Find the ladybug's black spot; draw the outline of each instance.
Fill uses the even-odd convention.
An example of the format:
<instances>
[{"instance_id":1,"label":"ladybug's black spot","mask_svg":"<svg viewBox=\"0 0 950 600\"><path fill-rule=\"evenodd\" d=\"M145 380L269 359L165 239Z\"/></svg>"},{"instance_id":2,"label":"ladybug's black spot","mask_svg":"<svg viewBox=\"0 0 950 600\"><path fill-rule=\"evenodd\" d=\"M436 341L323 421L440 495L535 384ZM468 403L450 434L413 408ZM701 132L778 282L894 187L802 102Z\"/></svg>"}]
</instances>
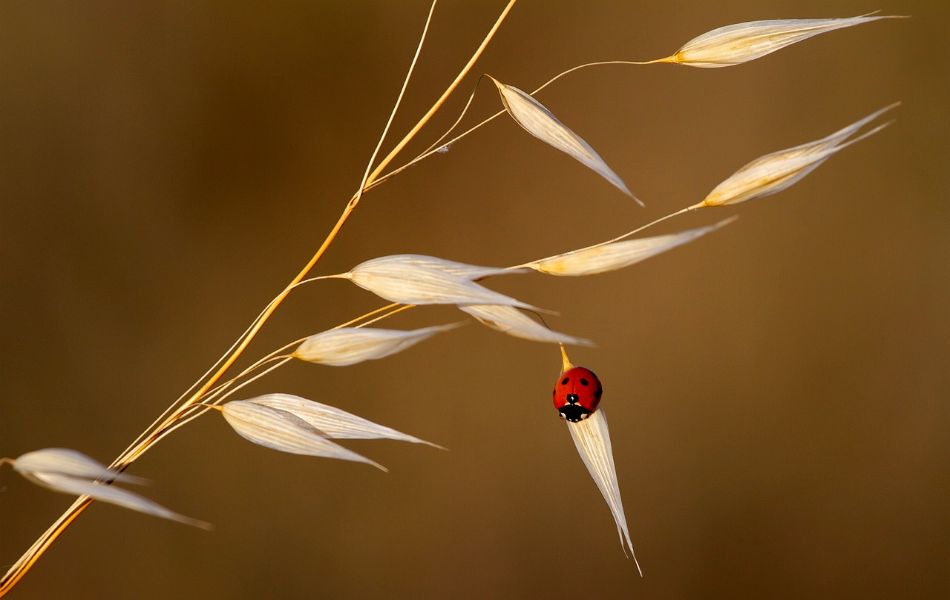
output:
<instances>
[{"instance_id":1,"label":"ladybug's black spot","mask_svg":"<svg viewBox=\"0 0 950 600\"><path fill-rule=\"evenodd\" d=\"M579 400L579 396L576 394L568 394L566 397L567 402L570 404L576 404Z\"/></svg>"},{"instance_id":2,"label":"ladybug's black spot","mask_svg":"<svg viewBox=\"0 0 950 600\"><path fill-rule=\"evenodd\" d=\"M590 415L591 411L579 405L573 404L562 407L559 411L560 416L570 422L576 423L582 420L586 415Z\"/></svg>"},{"instance_id":3,"label":"ladybug's black spot","mask_svg":"<svg viewBox=\"0 0 950 600\"><path fill-rule=\"evenodd\" d=\"M569 378L567 377L566 377L561 381L561 385L565 385L569 382Z\"/></svg>"},{"instance_id":4,"label":"ladybug's black spot","mask_svg":"<svg viewBox=\"0 0 950 600\"><path fill-rule=\"evenodd\" d=\"M604 390L600 387L598 387L598 388L595 392L595 398L599 400L601 398L603 391Z\"/></svg>"},{"instance_id":5,"label":"ladybug's black spot","mask_svg":"<svg viewBox=\"0 0 950 600\"><path fill-rule=\"evenodd\" d=\"M588 386L589 384L588 380L583 378L581 378L580 381L581 385L584 386Z\"/></svg>"}]
</instances>

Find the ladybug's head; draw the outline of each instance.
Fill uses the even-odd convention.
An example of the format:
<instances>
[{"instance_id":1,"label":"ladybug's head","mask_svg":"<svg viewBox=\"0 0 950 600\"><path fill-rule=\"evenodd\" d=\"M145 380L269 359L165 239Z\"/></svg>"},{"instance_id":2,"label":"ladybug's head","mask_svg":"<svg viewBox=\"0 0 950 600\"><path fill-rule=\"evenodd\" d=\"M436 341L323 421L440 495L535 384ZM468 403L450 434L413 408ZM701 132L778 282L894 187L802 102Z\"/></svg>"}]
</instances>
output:
<instances>
[{"instance_id":1,"label":"ladybug's head","mask_svg":"<svg viewBox=\"0 0 950 600\"><path fill-rule=\"evenodd\" d=\"M575 394L568 394L566 399L567 403L558 410L560 417L570 422L575 423L588 418L592 411L579 404L579 397Z\"/></svg>"}]
</instances>

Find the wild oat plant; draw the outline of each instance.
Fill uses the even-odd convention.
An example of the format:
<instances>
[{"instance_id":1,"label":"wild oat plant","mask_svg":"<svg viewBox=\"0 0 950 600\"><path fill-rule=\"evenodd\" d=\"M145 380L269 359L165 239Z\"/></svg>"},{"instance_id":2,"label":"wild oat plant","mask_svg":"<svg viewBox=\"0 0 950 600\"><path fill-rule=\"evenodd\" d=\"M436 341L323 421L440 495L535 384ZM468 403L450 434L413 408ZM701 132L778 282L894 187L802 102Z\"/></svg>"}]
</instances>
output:
<instances>
[{"instance_id":1,"label":"wild oat plant","mask_svg":"<svg viewBox=\"0 0 950 600\"><path fill-rule=\"evenodd\" d=\"M718 28L688 41L672 55L651 61L605 61L580 65L560 73L530 93L485 74L498 93L502 110L460 134L454 134L477 91L485 89L480 79L455 123L423 152L398 167L391 167L468 75L516 3L510 0L473 54L438 100L382 159L377 160L422 50L435 7L433 2L395 105L358 186L329 233L297 275L272 299L226 352L107 467L73 449L49 448L2 460L25 478L51 490L79 497L25 552L0 580L0 597L10 591L94 499L203 528L208 524L176 513L117 485L141 481L125 473L136 460L178 429L205 415L220 415L238 435L255 444L285 452L364 463L385 470L381 465L337 443L347 439L388 439L435 445L333 407L293 395L273 393L246 399L235 399L243 387L293 360L339 367L385 358L437 335L450 335L462 321L409 330L381 328L378 323L406 310L424 310L425 305L453 305L482 325L525 340L558 345L561 374L555 383L554 402L583 462L603 496L616 523L621 545L638 567L618 487L606 415L600 404L600 383L591 370L572 366L567 347L592 344L588 340L549 329L542 316L549 307L538 307L492 290L483 283L492 278L537 273L549 276L588 276L624 268L720 229L735 220L734 216L706 226L668 235L632 237L661 222L689 212L714 209L772 195L796 183L836 153L884 128L889 123L872 124L895 105L884 107L820 139L776 151L748 162L697 202L619 236L585 247L511 266L492 267L459 263L439 257L405 254L380 257L360 263L345 273L314 276L316 268L368 191L435 153L442 153L505 113L529 134L583 164L629 198L640 203L630 188L586 140L565 125L536 98L537 93L574 71L609 64L669 64L697 68L735 67L822 33L893 17L869 15L846 18L772 20L741 23ZM235 365L286 298L300 287L330 278L345 279L390 303L327 330L291 342L264 355L239 372Z\"/></svg>"}]
</instances>

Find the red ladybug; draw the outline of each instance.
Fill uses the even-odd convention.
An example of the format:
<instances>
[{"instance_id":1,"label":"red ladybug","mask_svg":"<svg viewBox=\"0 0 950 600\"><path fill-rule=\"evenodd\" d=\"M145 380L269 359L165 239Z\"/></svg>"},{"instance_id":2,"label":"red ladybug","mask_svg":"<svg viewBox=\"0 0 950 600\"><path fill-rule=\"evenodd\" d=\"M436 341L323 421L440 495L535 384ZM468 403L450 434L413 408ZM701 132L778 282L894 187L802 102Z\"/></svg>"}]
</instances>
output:
<instances>
[{"instance_id":1,"label":"red ladybug","mask_svg":"<svg viewBox=\"0 0 950 600\"><path fill-rule=\"evenodd\" d=\"M562 373L556 383L553 392L553 402L561 417L571 422L575 423L587 418L597 409L603 392L602 384L597 376L591 371L583 367L573 367Z\"/></svg>"}]
</instances>

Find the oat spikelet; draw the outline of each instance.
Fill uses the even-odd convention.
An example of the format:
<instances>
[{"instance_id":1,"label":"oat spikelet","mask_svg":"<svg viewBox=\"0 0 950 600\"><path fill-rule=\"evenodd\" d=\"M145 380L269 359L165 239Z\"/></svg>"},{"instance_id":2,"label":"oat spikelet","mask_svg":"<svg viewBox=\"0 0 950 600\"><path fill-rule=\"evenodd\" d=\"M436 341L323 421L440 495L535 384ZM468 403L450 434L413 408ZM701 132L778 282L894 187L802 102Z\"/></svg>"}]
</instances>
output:
<instances>
[{"instance_id":1,"label":"oat spikelet","mask_svg":"<svg viewBox=\"0 0 950 600\"><path fill-rule=\"evenodd\" d=\"M793 44L823 33L882 19L903 18L898 16L881 16L864 15L848 18L763 20L730 25L718 28L692 39L671 56L655 62L667 62L702 68L716 68L737 65L757 59Z\"/></svg>"},{"instance_id":2,"label":"oat spikelet","mask_svg":"<svg viewBox=\"0 0 950 600\"><path fill-rule=\"evenodd\" d=\"M536 310L533 306L484 287L471 279L493 274L508 273L510 270L442 261L454 266L423 264L416 255L394 255L381 257L363 262L346 273L327 277L348 279L357 285L391 302L416 305L447 304L463 305L472 304L498 304ZM440 261L434 257L422 257Z\"/></svg>"},{"instance_id":3,"label":"oat spikelet","mask_svg":"<svg viewBox=\"0 0 950 600\"><path fill-rule=\"evenodd\" d=\"M559 276L584 276L607 272L627 267L694 240L735 220L728 219L714 225L693 229L673 234L601 244L541 259L525 264L525 266L545 274Z\"/></svg>"},{"instance_id":4,"label":"oat spikelet","mask_svg":"<svg viewBox=\"0 0 950 600\"><path fill-rule=\"evenodd\" d=\"M443 447L373 422L338 408L289 394L273 393L248 399L247 402L285 411L303 420L327 437L335 439L387 439L427 445L439 448Z\"/></svg>"},{"instance_id":5,"label":"oat spikelet","mask_svg":"<svg viewBox=\"0 0 950 600\"><path fill-rule=\"evenodd\" d=\"M527 132L538 139L569 155L597 173L625 194L631 197L642 206L642 202L632 194L624 182L586 141L557 119L552 112L530 95L520 89L500 82L492 78L498 90L505 108L509 115Z\"/></svg>"},{"instance_id":6,"label":"oat spikelet","mask_svg":"<svg viewBox=\"0 0 950 600\"><path fill-rule=\"evenodd\" d=\"M386 472L384 467L373 461L341 446L330 440L321 432L301 418L288 411L270 407L248 401L231 401L220 407L220 411L228 423L239 435L252 443L283 452L366 463Z\"/></svg>"},{"instance_id":7,"label":"oat spikelet","mask_svg":"<svg viewBox=\"0 0 950 600\"><path fill-rule=\"evenodd\" d=\"M463 311L469 314L485 326L518 338L541 342L574 345L589 346L593 345L591 341L586 339L572 336L552 330L513 307L493 305L469 305L458 307Z\"/></svg>"},{"instance_id":8,"label":"oat spikelet","mask_svg":"<svg viewBox=\"0 0 950 600\"><path fill-rule=\"evenodd\" d=\"M885 123L874 128L853 139L849 139L868 123L900 103L894 103L871 114L864 118L821 139L794 147L767 154L745 165L711 191L704 200L690 208L696 208L731 205L774 194L789 187L806 176L837 152L878 132L890 123Z\"/></svg>"},{"instance_id":9,"label":"oat spikelet","mask_svg":"<svg viewBox=\"0 0 950 600\"><path fill-rule=\"evenodd\" d=\"M206 529L211 529L208 523L176 513L148 499L110 484L114 481L141 483L141 479L128 476L115 472L91 458L74 450L59 448L49 448L25 454L11 461L13 468L31 482L57 492L88 497L146 514L163 518Z\"/></svg>"},{"instance_id":10,"label":"oat spikelet","mask_svg":"<svg viewBox=\"0 0 950 600\"><path fill-rule=\"evenodd\" d=\"M331 366L347 366L369 360L380 359L405 350L438 333L450 330L461 325L456 323L410 330L394 330L390 329L347 327L329 330L310 336L297 347L292 356L304 361Z\"/></svg>"},{"instance_id":11,"label":"oat spikelet","mask_svg":"<svg viewBox=\"0 0 950 600\"><path fill-rule=\"evenodd\" d=\"M642 577L642 571L636 557L630 536L622 502L614 463L610 438L604 409L601 408L592 413L590 417L576 423L568 422L567 426L580 456L608 505L615 522L622 546L626 552L628 548Z\"/></svg>"}]
</instances>

